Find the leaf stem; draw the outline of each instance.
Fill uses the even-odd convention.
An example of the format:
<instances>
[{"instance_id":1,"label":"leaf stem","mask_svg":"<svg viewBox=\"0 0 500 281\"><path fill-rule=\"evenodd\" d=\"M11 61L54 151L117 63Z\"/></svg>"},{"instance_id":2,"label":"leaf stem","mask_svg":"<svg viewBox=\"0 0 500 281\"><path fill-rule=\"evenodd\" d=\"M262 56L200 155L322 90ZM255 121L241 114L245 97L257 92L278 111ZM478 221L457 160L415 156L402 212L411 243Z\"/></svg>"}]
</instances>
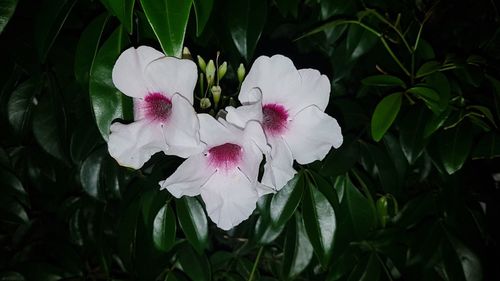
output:
<instances>
[{"instance_id":1,"label":"leaf stem","mask_svg":"<svg viewBox=\"0 0 500 281\"><path fill-rule=\"evenodd\" d=\"M258 253L253 265L252 270L248 279L248 281L252 281L254 280L254 276L257 268L257 266L259 263L260 258L263 250L263 246L262 245L259 249Z\"/></svg>"}]
</instances>

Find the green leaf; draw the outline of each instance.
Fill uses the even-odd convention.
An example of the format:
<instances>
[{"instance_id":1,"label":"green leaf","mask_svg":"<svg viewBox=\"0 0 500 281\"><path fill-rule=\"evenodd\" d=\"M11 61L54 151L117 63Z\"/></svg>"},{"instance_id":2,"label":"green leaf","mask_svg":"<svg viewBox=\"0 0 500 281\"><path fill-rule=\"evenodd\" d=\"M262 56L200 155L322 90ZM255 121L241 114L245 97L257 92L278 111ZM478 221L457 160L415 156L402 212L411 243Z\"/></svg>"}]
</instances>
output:
<instances>
[{"instance_id":1,"label":"green leaf","mask_svg":"<svg viewBox=\"0 0 500 281\"><path fill-rule=\"evenodd\" d=\"M362 27L356 24L351 24L349 28L347 35L346 43L347 53L350 54L351 60L355 60L357 59L369 51L374 46L378 39L374 34Z\"/></svg>"},{"instance_id":2,"label":"green leaf","mask_svg":"<svg viewBox=\"0 0 500 281\"><path fill-rule=\"evenodd\" d=\"M337 149L332 149L328 155L324 158L323 165L320 171L321 174L327 176L336 176L344 174L353 167L360 158L360 154L359 141L356 139L354 139L350 136L344 136L344 141L342 145Z\"/></svg>"},{"instance_id":3,"label":"green leaf","mask_svg":"<svg viewBox=\"0 0 500 281\"><path fill-rule=\"evenodd\" d=\"M178 255L178 260L184 272L189 276L191 280L201 280L199 281L207 280L207 281L211 280L211 275L210 264L207 258L204 254L200 254L194 251L188 244L184 243L177 251Z\"/></svg>"},{"instance_id":4,"label":"green leaf","mask_svg":"<svg viewBox=\"0 0 500 281\"><path fill-rule=\"evenodd\" d=\"M307 187L305 188L302 202L303 218L304 223L307 233L315 252L319 259L321 264L326 267L329 262L332 253L331 252L336 229L336 218L334 209L325 196L308 180L306 183Z\"/></svg>"},{"instance_id":5,"label":"green leaf","mask_svg":"<svg viewBox=\"0 0 500 281\"><path fill-rule=\"evenodd\" d=\"M4 272L0 273L0 280L5 281L24 281L26 280L23 275L17 272L10 271L8 272Z\"/></svg>"},{"instance_id":6,"label":"green leaf","mask_svg":"<svg viewBox=\"0 0 500 281\"><path fill-rule=\"evenodd\" d=\"M196 32L197 36L200 36L203 31L212 11L213 4L214 0L193 0L193 3L196 16L197 27Z\"/></svg>"},{"instance_id":7,"label":"green leaf","mask_svg":"<svg viewBox=\"0 0 500 281\"><path fill-rule=\"evenodd\" d=\"M102 149L99 149L90 154L87 158L82 164L80 171L80 181L85 192L91 196L97 199L103 199L103 194L101 184L101 171L103 164L105 153Z\"/></svg>"},{"instance_id":8,"label":"green leaf","mask_svg":"<svg viewBox=\"0 0 500 281\"><path fill-rule=\"evenodd\" d=\"M425 63L417 70L416 77L417 78L421 78L431 74L438 71L441 66L441 65L439 62L435 61L430 61Z\"/></svg>"},{"instance_id":9,"label":"green leaf","mask_svg":"<svg viewBox=\"0 0 500 281\"><path fill-rule=\"evenodd\" d=\"M0 34L2 33L5 27L14 13L14 10L15 12L18 1L19 0L0 0Z\"/></svg>"},{"instance_id":10,"label":"green leaf","mask_svg":"<svg viewBox=\"0 0 500 281\"><path fill-rule=\"evenodd\" d=\"M376 215L370 200L363 195L361 193L352 183L349 177L344 177L345 183L344 199L341 204L347 208L349 219L352 224L355 233L357 237L362 238L367 236L368 232L374 228L376 221Z\"/></svg>"},{"instance_id":11,"label":"green leaf","mask_svg":"<svg viewBox=\"0 0 500 281\"><path fill-rule=\"evenodd\" d=\"M204 250L207 246L208 242L208 222L203 208L197 199L192 197L187 197L185 196L176 201L176 211L180 226L189 242L196 250L200 255Z\"/></svg>"},{"instance_id":12,"label":"green leaf","mask_svg":"<svg viewBox=\"0 0 500 281\"><path fill-rule=\"evenodd\" d=\"M406 158L410 164L414 164L417 159L419 158L423 151L427 140L424 131L428 122L428 114L432 114L423 106L419 106L419 108L417 109L410 110L406 116L402 119L400 126L400 141L402 150Z\"/></svg>"},{"instance_id":13,"label":"green leaf","mask_svg":"<svg viewBox=\"0 0 500 281\"><path fill-rule=\"evenodd\" d=\"M71 11L78 0L46 0L40 5L41 9L36 13L37 15L35 22L35 44L39 59L42 63L45 62L47 56L58 35L61 30Z\"/></svg>"},{"instance_id":14,"label":"green leaf","mask_svg":"<svg viewBox=\"0 0 500 281\"><path fill-rule=\"evenodd\" d=\"M153 242L157 248L163 251L169 251L174 244L176 235L176 218L174 213L170 206L164 205L158 212L154 220L153 227Z\"/></svg>"},{"instance_id":15,"label":"green leaf","mask_svg":"<svg viewBox=\"0 0 500 281\"><path fill-rule=\"evenodd\" d=\"M491 159L495 158L500 157L500 135L496 132L491 132L484 136L478 141L472 154L472 159Z\"/></svg>"},{"instance_id":16,"label":"green leaf","mask_svg":"<svg viewBox=\"0 0 500 281\"><path fill-rule=\"evenodd\" d=\"M103 14L94 19L85 29L82 33L78 42L75 57L74 69L75 75L77 81L83 84L88 83L91 68L97 53L100 43L102 35L109 18L107 15Z\"/></svg>"},{"instance_id":17,"label":"green leaf","mask_svg":"<svg viewBox=\"0 0 500 281\"><path fill-rule=\"evenodd\" d=\"M2 180L2 194L5 196L10 196L15 198L24 205L28 205L28 197L26 191L25 191L21 182L17 176L7 170L0 168L0 177Z\"/></svg>"},{"instance_id":18,"label":"green leaf","mask_svg":"<svg viewBox=\"0 0 500 281\"><path fill-rule=\"evenodd\" d=\"M33 126L33 132L36 140L45 151L51 155L63 161L67 161L67 156L65 147L63 147L64 143L65 127L66 120L64 114L61 112L62 104L55 105L53 97L42 97L39 102L34 111Z\"/></svg>"},{"instance_id":19,"label":"green leaf","mask_svg":"<svg viewBox=\"0 0 500 281\"><path fill-rule=\"evenodd\" d=\"M164 53L169 56L181 57L188 20L192 2L192 0L186 0L182 1L174 0L141 0L140 2L148 20L159 41Z\"/></svg>"},{"instance_id":20,"label":"green leaf","mask_svg":"<svg viewBox=\"0 0 500 281\"><path fill-rule=\"evenodd\" d=\"M442 112L442 109L439 103L440 98L437 92L431 88L418 86L408 89L407 92L412 94L416 97L422 99L431 110L437 115Z\"/></svg>"},{"instance_id":21,"label":"green leaf","mask_svg":"<svg viewBox=\"0 0 500 281\"><path fill-rule=\"evenodd\" d=\"M380 269L381 266L376 257L377 253L372 253L370 256L366 265L366 267L363 271L362 275L358 279L354 279L352 280L367 281L377 281L380 279L381 267Z\"/></svg>"},{"instance_id":22,"label":"green leaf","mask_svg":"<svg viewBox=\"0 0 500 281\"><path fill-rule=\"evenodd\" d=\"M489 108L485 107L486 106L474 105L470 105L472 106L468 106L467 109L472 110L474 110L482 114L482 116L489 120L494 126L496 129L497 127L497 126L494 118L492 113Z\"/></svg>"},{"instance_id":23,"label":"green leaf","mask_svg":"<svg viewBox=\"0 0 500 281\"><path fill-rule=\"evenodd\" d=\"M273 225L275 224L271 223L269 218L265 218L264 216L260 216L255 224L255 232L254 230L256 241L260 244L268 244L272 242L280 235L283 230L285 226L285 224L277 225Z\"/></svg>"},{"instance_id":24,"label":"green leaf","mask_svg":"<svg viewBox=\"0 0 500 281\"><path fill-rule=\"evenodd\" d=\"M373 75L375 76L370 76L362 80L363 85L374 86L400 86L404 88L406 87L406 86L405 82L398 77L390 75Z\"/></svg>"},{"instance_id":25,"label":"green leaf","mask_svg":"<svg viewBox=\"0 0 500 281\"><path fill-rule=\"evenodd\" d=\"M270 217L273 224L278 225L284 225L289 219L293 214L297 208L301 200L304 187L304 183L303 174L299 173L293 178L278 192L274 195L271 201L270 210Z\"/></svg>"},{"instance_id":26,"label":"green leaf","mask_svg":"<svg viewBox=\"0 0 500 281\"><path fill-rule=\"evenodd\" d=\"M20 134L26 130L27 124L31 124L30 120L31 120L32 109L38 102L35 96L37 95L40 90L41 86L41 82L39 77L33 76L29 79L19 85L14 91L11 95L7 105L8 115L9 122L17 133Z\"/></svg>"},{"instance_id":27,"label":"green leaf","mask_svg":"<svg viewBox=\"0 0 500 281\"><path fill-rule=\"evenodd\" d=\"M227 17L227 26L229 29L234 43L237 49L244 59L248 62L252 56L263 29L267 15L267 0L237 0L235 1L227 1L227 12L224 17Z\"/></svg>"},{"instance_id":28,"label":"green leaf","mask_svg":"<svg viewBox=\"0 0 500 281\"><path fill-rule=\"evenodd\" d=\"M399 175L395 165L393 157L389 156L387 152L377 146L366 143L365 142L364 146L367 152L365 155L371 157L372 160L376 167L373 172L379 179L383 190L387 193L393 194L395 196L399 196L401 193L400 187L401 187L399 180L404 178L404 175Z\"/></svg>"},{"instance_id":29,"label":"green leaf","mask_svg":"<svg viewBox=\"0 0 500 281\"><path fill-rule=\"evenodd\" d=\"M380 101L376 107L372 117L371 124L371 131L373 139L377 142L381 140L383 136L392 124L394 121L400 109L402 101L402 93L398 92L399 93L394 93L385 97Z\"/></svg>"},{"instance_id":30,"label":"green leaf","mask_svg":"<svg viewBox=\"0 0 500 281\"><path fill-rule=\"evenodd\" d=\"M295 222L290 223L287 230L284 245L284 257L282 271L283 271L283 275L291 279L299 275L308 265L312 259L313 249L306 232L301 214L297 212L295 215Z\"/></svg>"},{"instance_id":31,"label":"green leaf","mask_svg":"<svg viewBox=\"0 0 500 281\"><path fill-rule=\"evenodd\" d=\"M109 12L118 18L130 35L133 31L133 11L135 0L101 0L102 4L106 7Z\"/></svg>"},{"instance_id":32,"label":"green leaf","mask_svg":"<svg viewBox=\"0 0 500 281\"><path fill-rule=\"evenodd\" d=\"M95 117L97 126L104 139L107 140L109 135L109 127L114 119L124 117L124 104L128 98L115 88L112 79L112 69L125 44L125 38L122 27L118 27L110 36L98 52L91 68L89 83L89 89L93 110Z\"/></svg>"},{"instance_id":33,"label":"green leaf","mask_svg":"<svg viewBox=\"0 0 500 281\"><path fill-rule=\"evenodd\" d=\"M276 0L276 4L281 14L285 17L289 14L296 18L298 13L298 8L300 1L301 0Z\"/></svg>"},{"instance_id":34,"label":"green leaf","mask_svg":"<svg viewBox=\"0 0 500 281\"><path fill-rule=\"evenodd\" d=\"M440 155L445 169L448 174L452 174L461 168L467 159L471 150L473 144L474 134L467 122L462 122L457 126L445 131L439 136L440 143L439 141Z\"/></svg>"}]
</instances>

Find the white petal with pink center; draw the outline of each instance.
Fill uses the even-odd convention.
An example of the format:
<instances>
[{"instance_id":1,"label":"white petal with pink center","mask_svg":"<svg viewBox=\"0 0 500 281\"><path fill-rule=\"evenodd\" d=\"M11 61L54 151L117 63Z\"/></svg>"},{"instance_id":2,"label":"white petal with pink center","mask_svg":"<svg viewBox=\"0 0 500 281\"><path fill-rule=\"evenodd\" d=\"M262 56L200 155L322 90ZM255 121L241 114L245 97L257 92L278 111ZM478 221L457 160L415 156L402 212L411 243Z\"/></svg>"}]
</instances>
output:
<instances>
[{"instance_id":1,"label":"white petal with pink center","mask_svg":"<svg viewBox=\"0 0 500 281\"><path fill-rule=\"evenodd\" d=\"M201 153L190 157L180 165L176 171L165 180L159 183L162 189L166 189L175 197L200 195L205 203L208 215L219 228L226 230L230 229L248 218L256 207L257 200L264 187L257 181L259 166L263 158L263 153L269 150L262 127L258 122L250 121L241 129L221 119L217 120L207 114L199 114L200 126L200 140L206 144L205 150Z\"/></svg>"},{"instance_id":2,"label":"white petal with pink center","mask_svg":"<svg viewBox=\"0 0 500 281\"><path fill-rule=\"evenodd\" d=\"M317 70L309 69L297 70L290 59L281 55L276 55L271 57L263 56L256 59L248 75L242 83L239 99L242 104L239 108L226 107L228 113L226 119L237 126L241 127L251 120L257 121L261 123L272 151L266 154L266 163L262 183L276 190L280 190L297 172L293 169L293 159L302 164L307 164L317 160L322 160L332 147L337 148L342 144L343 138L340 127L336 120L324 112L328 104L330 93L330 83L328 78Z\"/></svg>"},{"instance_id":3,"label":"white petal with pink center","mask_svg":"<svg viewBox=\"0 0 500 281\"><path fill-rule=\"evenodd\" d=\"M186 158L201 151L204 147L199 138L199 122L193 107L193 93L197 79L197 67L192 61L165 56L151 47L142 46L137 48L130 48L123 52L117 60L112 73L113 83L122 93L133 98L134 108L134 122L127 124L116 122L111 125L108 147L111 156L115 158L120 165L138 169L154 154L158 152L163 152L168 155L175 155Z\"/></svg>"}]
</instances>

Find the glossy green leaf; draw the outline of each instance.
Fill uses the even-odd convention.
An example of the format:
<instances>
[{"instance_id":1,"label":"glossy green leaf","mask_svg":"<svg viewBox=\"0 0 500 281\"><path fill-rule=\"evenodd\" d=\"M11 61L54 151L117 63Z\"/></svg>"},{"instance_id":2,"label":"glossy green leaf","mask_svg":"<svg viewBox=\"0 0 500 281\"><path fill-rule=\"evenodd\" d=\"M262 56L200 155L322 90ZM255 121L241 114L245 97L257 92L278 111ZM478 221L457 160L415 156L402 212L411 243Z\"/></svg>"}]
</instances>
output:
<instances>
[{"instance_id":1,"label":"glossy green leaf","mask_svg":"<svg viewBox=\"0 0 500 281\"><path fill-rule=\"evenodd\" d=\"M326 266L330 260L332 247L336 229L336 217L334 209L326 197L309 182L307 180L302 202L303 220L307 233L315 252L323 266Z\"/></svg>"},{"instance_id":2,"label":"glossy green leaf","mask_svg":"<svg viewBox=\"0 0 500 281\"><path fill-rule=\"evenodd\" d=\"M187 244L183 244L181 248L178 251L178 260L182 268L187 275L193 280L201 280L199 281L207 280L207 281L211 280L211 275L210 264L205 254L200 254L194 251L192 247Z\"/></svg>"},{"instance_id":3,"label":"glossy green leaf","mask_svg":"<svg viewBox=\"0 0 500 281\"><path fill-rule=\"evenodd\" d=\"M439 136L440 138L439 149L440 147L440 155L445 169L448 174L452 174L461 168L467 159L471 150L474 138L474 134L471 130L470 126L466 123L462 122L457 126L448 130L446 130Z\"/></svg>"},{"instance_id":4,"label":"glossy green leaf","mask_svg":"<svg viewBox=\"0 0 500 281\"><path fill-rule=\"evenodd\" d=\"M374 228L376 221L376 219L373 207L369 199L362 194L352 183L349 177L345 177L345 184L344 199L342 203L347 208L349 219L351 222L355 233L357 237L361 238L367 236L368 232Z\"/></svg>"},{"instance_id":5,"label":"glossy green leaf","mask_svg":"<svg viewBox=\"0 0 500 281\"><path fill-rule=\"evenodd\" d=\"M187 197L185 196L176 201L176 211L180 226L189 242L196 250L200 255L204 250L207 246L208 240L208 222L203 208L197 199L192 197Z\"/></svg>"},{"instance_id":6,"label":"glossy green leaf","mask_svg":"<svg viewBox=\"0 0 500 281\"><path fill-rule=\"evenodd\" d=\"M401 106L402 100L402 93L398 92L399 93L394 93L385 97L378 103L372 116L371 125L371 130L372 136L375 141L380 141L385 133L390 127L396 118Z\"/></svg>"},{"instance_id":7,"label":"glossy green leaf","mask_svg":"<svg viewBox=\"0 0 500 281\"><path fill-rule=\"evenodd\" d=\"M412 94L416 97L422 99L426 104L435 114L439 114L442 110L442 109L439 103L440 98L437 92L430 88L426 87L417 86L417 87L410 88L407 92Z\"/></svg>"},{"instance_id":8,"label":"glossy green leaf","mask_svg":"<svg viewBox=\"0 0 500 281\"><path fill-rule=\"evenodd\" d=\"M98 50L103 32L108 20L108 15L100 15L92 21L82 33L79 39L75 55L74 71L76 79L81 83L88 83L90 72L91 67L93 63Z\"/></svg>"},{"instance_id":9,"label":"glossy green leaf","mask_svg":"<svg viewBox=\"0 0 500 281\"><path fill-rule=\"evenodd\" d=\"M41 9L37 14L35 29L35 44L38 55L41 62L45 62L47 56L50 50L61 30L75 4L76 4L77 0L45 0L41 6L40 4Z\"/></svg>"},{"instance_id":10,"label":"glossy green leaf","mask_svg":"<svg viewBox=\"0 0 500 281\"><path fill-rule=\"evenodd\" d=\"M197 27L196 32L197 36L200 36L204 29L208 21L212 11L213 5L214 0L193 0L193 3L196 16Z\"/></svg>"},{"instance_id":11,"label":"glossy green leaf","mask_svg":"<svg viewBox=\"0 0 500 281\"><path fill-rule=\"evenodd\" d=\"M364 281L378 281L380 278L381 269L381 265L378 261L377 256L376 258L377 253L372 253L370 256L366 265L366 268L362 271L364 271L359 278L360 279L353 279L353 281L355 280Z\"/></svg>"},{"instance_id":12,"label":"glossy green leaf","mask_svg":"<svg viewBox=\"0 0 500 281\"><path fill-rule=\"evenodd\" d=\"M308 265L312 259L313 249L306 232L301 214L297 212L295 215L295 222L291 222L287 230L284 245L283 275L289 278L293 278L300 274Z\"/></svg>"},{"instance_id":13,"label":"glossy green leaf","mask_svg":"<svg viewBox=\"0 0 500 281\"><path fill-rule=\"evenodd\" d=\"M419 78L424 77L438 71L441 65L439 62L435 61L430 61L425 63L417 70L416 77Z\"/></svg>"},{"instance_id":14,"label":"glossy green leaf","mask_svg":"<svg viewBox=\"0 0 500 281\"><path fill-rule=\"evenodd\" d=\"M254 233L255 233L256 241L260 244L268 244L274 241L281 233L285 227L285 224L277 225L275 225L269 221L271 220L262 216L260 216L255 224L255 228Z\"/></svg>"},{"instance_id":15,"label":"glossy green leaf","mask_svg":"<svg viewBox=\"0 0 500 281\"><path fill-rule=\"evenodd\" d=\"M181 57L188 20L192 2L192 0L185 0L181 1L175 0L141 0L140 2L148 20L153 30L156 35L165 54L172 56Z\"/></svg>"},{"instance_id":16,"label":"glossy green leaf","mask_svg":"<svg viewBox=\"0 0 500 281\"><path fill-rule=\"evenodd\" d=\"M406 86L405 82L398 77L390 75L374 75L363 79L362 82L364 85L373 86L400 86L404 88L406 87Z\"/></svg>"},{"instance_id":17,"label":"glossy green leaf","mask_svg":"<svg viewBox=\"0 0 500 281\"><path fill-rule=\"evenodd\" d=\"M133 29L133 11L135 0L100 0L103 4L113 15L117 17L128 32L128 33L132 33Z\"/></svg>"},{"instance_id":18,"label":"glossy green leaf","mask_svg":"<svg viewBox=\"0 0 500 281\"><path fill-rule=\"evenodd\" d=\"M387 193L393 194L394 196L398 196L401 194L400 185L399 179L403 179L405 175L399 175L394 162L395 159L388 154L384 149L378 146L369 144L365 144L364 146L367 152L368 153L364 153L365 157L370 157L375 165L376 169L375 169L374 173L380 181L383 190Z\"/></svg>"},{"instance_id":19,"label":"glossy green leaf","mask_svg":"<svg viewBox=\"0 0 500 281\"><path fill-rule=\"evenodd\" d=\"M402 120L400 127L400 141L403 152L406 158L410 164L414 164L417 159L419 158L423 151L426 144L426 137L424 132L427 124L428 124L428 114L433 114L424 107L422 105L421 107L410 110L406 116Z\"/></svg>"},{"instance_id":20,"label":"glossy green leaf","mask_svg":"<svg viewBox=\"0 0 500 281\"><path fill-rule=\"evenodd\" d=\"M490 121L494 126L495 127L497 127L495 120L491 111L488 107L477 105L470 105L472 106L468 106L467 109L472 110L479 113L486 119Z\"/></svg>"},{"instance_id":21,"label":"glossy green leaf","mask_svg":"<svg viewBox=\"0 0 500 281\"><path fill-rule=\"evenodd\" d=\"M280 225L284 225L293 214L297 208L301 200L304 187L304 181L302 173L299 173L293 178L278 192L274 195L271 201L270 210L270 217L273 224Z\"/></svg>"},{"instance_id":22,"label":"glossy green leaf","mask_svg":"<svg viewBox=\"0 0 500 281\"><path fill-rule=\"evenodd\" d=\"M277 6L280 11L280 12L285 18L290 13L293 17L297 17L298 12L298 8L300 1L301 0L277 0L276 3Z\"/></svg>"},{"instance_id":23,"label":"glossy green leaf","mask_svg":"<svg viewBox=\"0 0 500 281\"><path fill-rule=\"evenodd\" d=\"M241 55L247 62L250 61L258 41L260 37L265 23L267 14L267 1L263 0L238 0L234 1L227 1L227 12L224 17L227 17L227 25L230 31L232 39L237 49Z\"/></svg>"},{"instance_id":24,"label":"glossy green leaf","mask_svg":"<svg viewBox=\"0 0 500 281\"><path fill-rule=\"evenodd\" d=\"M472 154L472 159L491 159L495 158L500 157L500 134L495 132L491 132L480 138L475 147Z\"/></svg>"},{"instance_id":25,"label":"glossy green leaf","mask_svg":"<svg viewBox=\"0 0 500 281\"><path fill-rule=\"evenodd\" d=\"M66 161L67 159L67 154L66 149L64 146L65 126L66 121L63 112L60 112L62 105L54 103L54 100L49 97L42 97L39 102L34 111L33 122L33 132L36 140L45 151L51 155L61 160Z\"/></svg>"},{"instance_id":26,"label":"glossy green leaf","mask_svg":"<svg viewBox=\"0 0 500 281\"><path fill-rule=\"evenodd\" d=\"M14 10L15 12L18 1L19 0L0 0L0 34L2 33L5 27L14 13Z\"/></svg>"},{"instance_id":27,"label":"glossy green leaf","mask_svg":"<svg viewBox=\"0 0 500 281\"><path fill-rule=\"evenodd\" d=\"M336 176L344 174L350 169L354 166L359 159L360 153L359 142L357 139L353 139L352 136L344 136L344 141L342 145L337 149L331 150L329 154L325 158L323 161L323 165L320 171L321 174L327 176Z\"/></svg>"},{"instance_id":28,"label":"glossy green leaf","mask_svg":"<svg viewBox=\"0 0 500 281\"><path fill-rule=\"evenodd\" d=\"M125 44L125 38L122 27L118 27L111 35L97 53L93 64L91 68L91 72L89 82L89 89L93 110L95 117L97 126L104 139L107 140L109 135L109 127L114 119L124 117L124 104L128 98L115 88L112 79L112 69Z\"/></svg>"},{"instance_id":29,"label":"glossy green leaf","mask_svg":"<svg viewBox=\"0 0 500 281\"><path fill-rule=\"evenodd\" d=\"M101 171L103 164L105 153L102 149L95 151L91 154L88 157L83 163L80 170L80 181L85 192L86 192L91 196L98 199L103 199L103 196L101 182Z\"/></svg>"},{"instance_id":30,"label":"glossy green leaf","mask_svg":"<svg viewBox=\"0 0 500 281\"><path fill-rule=\"evenodd\" d=\"M439 96L438 105L439 103L439 111L443 111L447 109L450 101L451 95L451 88L449 80L442 72L437 72L424 78L426 85L424 86L434 89Z\"/></svg>"},{"instance_id":31,"label":"glossy green leaf","mask_svg":"<svg viewBox=\"0 0 500 281\"><path fill-rule=\"evenodd\" d=\"M38 103L38 101L35 96L39 91L41 81L36 77L32 77L31 79L27 80L18 86L14 92L12 93L8 102L8 118L10 123L16 132L21 133L27 128L27 124L31 124L30 120L31 118L33 106Z\"/></svg>"},{"instance_id":32,"label":"glossy green leaf","mask_svg":"<svg viewBox=\"0 0 500 281\"><path fill-rule=\"evenodd\" d=\"M374 34L362 27L356 24L351 24L349 28L347 35L346 44L347 51L350 55L352 61L357 59L369 51L374 46L378 39Z\"/></svg>"},{"instance_id":33,"label":"glossy green leaf","mask_svg":"<svg viewBox=\"0 0 500 281\"><path fill-rule=\"evenodd\" d=\"M159 249L163 251L168 251L174 245L176 233L176 218L174 213L170 206L164 205L158 212L154 220L153 225L153 239L155 246Z\"/></svg>"}]
</instances>

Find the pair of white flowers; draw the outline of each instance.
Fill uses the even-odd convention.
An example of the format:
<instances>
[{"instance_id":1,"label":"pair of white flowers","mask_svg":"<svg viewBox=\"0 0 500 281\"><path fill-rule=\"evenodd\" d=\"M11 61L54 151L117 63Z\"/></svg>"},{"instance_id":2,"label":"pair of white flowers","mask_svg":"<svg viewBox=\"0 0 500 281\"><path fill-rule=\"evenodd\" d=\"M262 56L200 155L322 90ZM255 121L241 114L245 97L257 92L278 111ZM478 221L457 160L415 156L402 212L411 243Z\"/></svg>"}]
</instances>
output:
<instances>
[{"instance_id":1,"label":"pair of white flowers","mask_svg":"<svg viewBox=\"0 0 500 281\"><path fill-rule=\"evenodd\" d=\"M142 46L136 49L131 48L122 53L113 68L112 77L115 86L126 95L132 97L134 102L134 122L126 125L116 122L111 125L108 146L109 152L120 165L138 169L154 154L161 151L168 155L174 155L187 158L170 177L159 183L162 189L166 189L175 197L201 195L210 218L220 228L227 230L237 225L249 217L255 208L259 196L280 190L296 173L293 167L293 161L304 164L323 159L332 147L338 148L343 140L340 127L335 119L324 113L329 100L330 83L327 77L312 69L297 70L290 59L279 54L271 57L261 56L256 60L241 86L239 97L242 106L226 108L227 114L226 119L215 119L207 114L196 114L193 105L193 93L198 77L196 64L189 60L168 57L152 48ZM260 183L258 177L263 156L265 156L264 172Z\"/></svg>"}]
</instances>

